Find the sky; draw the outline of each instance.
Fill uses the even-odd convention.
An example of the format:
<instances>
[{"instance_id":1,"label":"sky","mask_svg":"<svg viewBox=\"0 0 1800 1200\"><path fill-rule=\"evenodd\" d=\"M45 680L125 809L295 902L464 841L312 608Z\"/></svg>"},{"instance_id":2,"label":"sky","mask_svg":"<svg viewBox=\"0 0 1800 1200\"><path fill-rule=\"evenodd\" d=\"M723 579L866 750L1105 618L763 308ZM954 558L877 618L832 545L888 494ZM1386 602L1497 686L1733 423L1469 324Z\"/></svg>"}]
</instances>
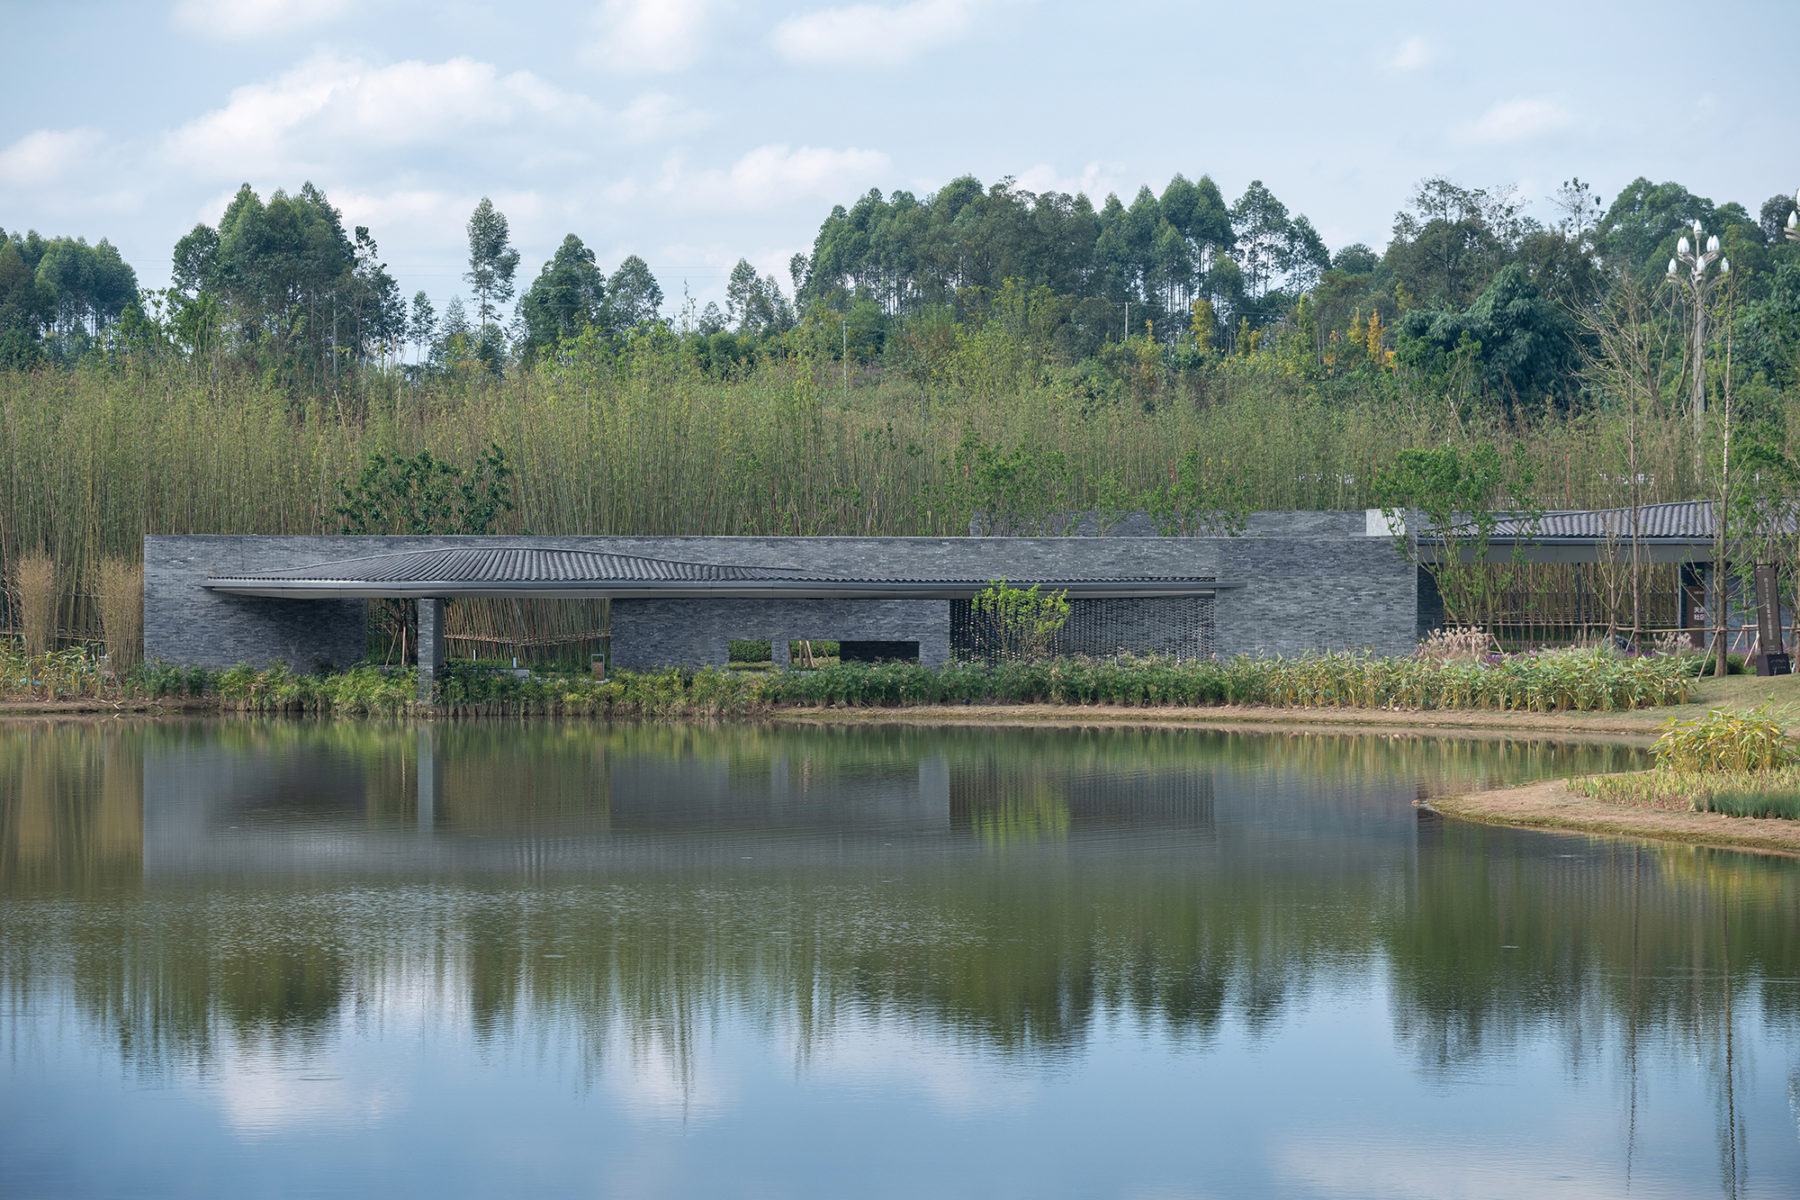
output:
<instances>
[{"instance_id":1,"label":"sky","mask_svg":"<svg viewBox=\"0 0 1800 1200\"><path fill-rule=\"evenodd\" d=\"M1466 186L1512 185L1542 219L1560 182L1579 175L1608 202L1636 176L1675 181L1718 202L1736 199L1751 209L1800 183L1792 0L1728 0L1708 6L1636 3L1114 3L1007 0L757 3L747 0L596 0L536 4L446 0L0 0L11 51L0 85L0 228L112 240L147 288L167 285L172 244L198 222L214 224L241 182L263 194L313 181L353 225L368 225L404 293L466 294L466 218L484 194L508 217L521 255L520 292L568 232L582 237L608 271L633 252L647 260L671 301L719 299L740 256L786 283L788 257L809 247L828 211L874 188L927 194L960 174L1129 201L1140 185L1210 174L1230 200L1259 178L1294 212L1308 214L1333 250L1357 241L1380 249L1417 182L1440 174Z\"/></svg>"}]
</instances>

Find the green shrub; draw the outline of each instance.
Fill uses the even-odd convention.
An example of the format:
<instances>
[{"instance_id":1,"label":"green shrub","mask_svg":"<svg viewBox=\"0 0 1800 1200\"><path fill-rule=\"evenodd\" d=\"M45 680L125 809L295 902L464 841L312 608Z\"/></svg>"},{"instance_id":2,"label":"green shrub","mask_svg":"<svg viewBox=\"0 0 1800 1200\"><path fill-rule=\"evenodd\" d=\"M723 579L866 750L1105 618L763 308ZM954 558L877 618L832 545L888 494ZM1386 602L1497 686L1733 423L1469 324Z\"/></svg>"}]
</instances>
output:
<instances>
[{"instance_id":1,"label":"green shrub","mask_svg":"<svg viewBox=\"0 0 1800 1200\"><path fill-rule=\"evenodd\" d=\"M1655 747L1657 769L1688 772L1705 771L1758 771L1778 769L1800 759L1799 748L1786 734L1783 724L1763 706L1747 711L1713 710L1697 721L1666 723Z\"/></svg>"},{"instance_id":2,"label":"green shrub","mask_svg":"<svg viewBox=\"0 0 1800 1200\"><path fill-rule=\"evenodd\" d=\"M731 640L728 644L728 661L744 663L766 663L771 661L771 642L767 640Z\"/></svg>"}]
</instances>

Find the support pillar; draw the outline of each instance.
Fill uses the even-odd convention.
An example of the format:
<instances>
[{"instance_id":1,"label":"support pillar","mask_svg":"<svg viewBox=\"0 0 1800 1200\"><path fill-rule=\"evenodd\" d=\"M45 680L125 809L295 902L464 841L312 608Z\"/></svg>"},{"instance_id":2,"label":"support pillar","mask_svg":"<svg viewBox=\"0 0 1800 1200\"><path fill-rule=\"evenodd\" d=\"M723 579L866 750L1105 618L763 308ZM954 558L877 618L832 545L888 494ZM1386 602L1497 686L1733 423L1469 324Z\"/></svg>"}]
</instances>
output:
<instances>
[{"instance_id":1,"label":"support pillar","mask_svg":"<svg viewBox=\"0 0 1800 1200\"><path fill-rule=\"evenodd\" d=\"M784 671L790 667L790 639L784 634L771 635L771 671Z\"/></svg>"},{"instance_id":2,"label":"support pillar","mask_svg":"<svg viewBox=\"0 0 1800 1200\"><path fill-rule=\"evenodd\" d=\"M437 691L437 678L444 664L443 615L443 600L422 598L417 601L418 624L418 699L421 704L435 703Z\"/></svg>"}]
</instances>

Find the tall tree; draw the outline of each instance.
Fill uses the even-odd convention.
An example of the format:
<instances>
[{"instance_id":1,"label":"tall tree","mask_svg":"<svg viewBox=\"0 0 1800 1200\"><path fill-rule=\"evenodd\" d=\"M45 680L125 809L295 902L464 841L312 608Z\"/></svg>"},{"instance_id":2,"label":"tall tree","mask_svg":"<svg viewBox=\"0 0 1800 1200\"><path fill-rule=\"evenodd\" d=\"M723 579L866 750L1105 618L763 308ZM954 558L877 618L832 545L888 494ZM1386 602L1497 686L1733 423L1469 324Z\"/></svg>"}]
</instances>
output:
<instances>
[{"instance_id":1,"label":"tall tree","mask_svg":"<svg viewBox=\"0 0 1800 1200\"><path fill-rule=\"evenodd\" d=\"M585 327L605 325L606 292L604 276L595 264L595 254L574 233L567 235L550 261L545 264L520 304L520 314L525 324L527 353L536 354L554 347L564 338L572 337Z\"/></svg>"},{"instance_id":2,"label":"tall tree","mask_svg":"<svg viewBox=\"0 0 1800 1200\"><path fill-rule=\"evenodd\" d=\"M426 292L422 290L416 292L412 300L410 319L408 323L408 338L418 348L421 355L428 351L436 335L437 325L435 310Z\"/></svg>"},{"instance_id":3,"label":"tall tree","mask_svg":"<svg viewBox=\"0 0 1800 1200\"><path fill-rule=\"evenodd\" d=\"M635 254L626 257L605 284L613 323L624 328L631 328L656 322L665 296L645 261Z\"/></svg>"},{"instance_id":4,"label":"tall tree","mask_svg":"<svg viewBox=\"0 0 1800 1200\"><path fill-rule=\"evenodd\" d=\"M515 294L514 278L519 260L519 252L510 245L510 232L507 218L494 207L491 199L483 196L466 224L469 247L469 269L464 278L475 291L477 303L477 322L484 328L494 323L499 310Z\"/></svg>"}]
</instances>

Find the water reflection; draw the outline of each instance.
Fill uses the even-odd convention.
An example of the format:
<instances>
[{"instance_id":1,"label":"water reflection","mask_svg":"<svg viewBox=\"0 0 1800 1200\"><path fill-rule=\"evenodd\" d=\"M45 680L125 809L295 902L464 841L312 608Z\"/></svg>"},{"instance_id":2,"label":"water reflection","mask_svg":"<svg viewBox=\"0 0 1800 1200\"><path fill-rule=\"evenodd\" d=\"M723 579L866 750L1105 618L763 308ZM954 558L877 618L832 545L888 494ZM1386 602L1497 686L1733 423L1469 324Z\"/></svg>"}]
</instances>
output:
<instances>
[{"instance_id":1,"label":"water reflection","mask_svg":"<svg viewBox=\"0 0 1800 1200\"><path fill-rule=\"evenodd\" d=\"M11 1078L105 1107L55 1061L116 1060L126 1078L216 1093L224 1132L321 1138L342 1150L367 1126L431 1108L433 1079L486 1072L555 1114L603 1105L636 1120L755 1131L772 1140L828 1096L851 1141L936 1130L910 1103L953 1121L1036 1119L1048 1152L1104 1110L1219 1111L1219 1192L1457 1194L1455 1139L1503 1129L1558 1144L1526 1165L1500 1155L1475 1170L1488 1194L1562 1171L1586 1189L1777 1194L1797 1176L1800 878L1791 862L1648 844L1529 835L1420 817L1420 793L1629 766L1637 753L1622 747L1144 730L1097 731L373 725L243 722L14 728L0 733L0 999ZM1194 1167L1193 1137L1138 1147L1139 1182ZM1530 1104L1494 1093L1507 1078L1524 1085ZM1039 1191L1084 1192L1053 1175ZM465 1094L459 1119L489 1110Z\"/></svg>"}]
</instances>

